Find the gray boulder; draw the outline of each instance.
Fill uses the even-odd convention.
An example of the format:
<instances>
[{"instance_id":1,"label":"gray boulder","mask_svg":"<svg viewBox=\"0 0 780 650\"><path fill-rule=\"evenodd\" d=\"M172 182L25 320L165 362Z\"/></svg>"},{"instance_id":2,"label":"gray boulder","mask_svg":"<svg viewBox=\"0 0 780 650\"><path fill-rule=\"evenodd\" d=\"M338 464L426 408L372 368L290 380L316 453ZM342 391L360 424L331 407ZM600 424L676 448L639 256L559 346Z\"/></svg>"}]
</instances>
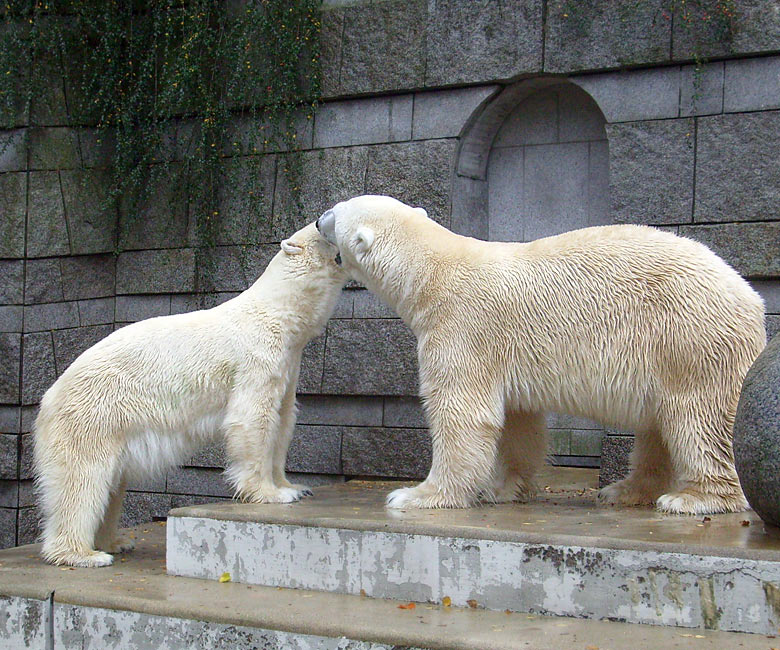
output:
<instances>
[{"instance_id":1,"label":"gray boulder","mask_svg":"<svg viewBox=\"0 0 780 650\"><path fill-rule=\"evenodd\" d=\"M765 522L774 526L780 526L780 335L774 337L753 364L745 378L737 411L734 429L734 449L736 469L747 499L754 510Z\"/></svg>"}]
</instances>

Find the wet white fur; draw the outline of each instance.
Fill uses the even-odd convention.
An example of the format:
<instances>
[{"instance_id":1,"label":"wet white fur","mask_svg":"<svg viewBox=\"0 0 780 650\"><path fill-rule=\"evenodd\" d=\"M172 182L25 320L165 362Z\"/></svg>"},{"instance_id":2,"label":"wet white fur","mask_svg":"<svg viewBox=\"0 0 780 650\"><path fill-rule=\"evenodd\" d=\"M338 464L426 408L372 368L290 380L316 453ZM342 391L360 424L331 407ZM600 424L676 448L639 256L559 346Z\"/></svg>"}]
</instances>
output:
<instances>
[{"instance_id":1,"label":"wet white fur","mask_svg":"<svg viewBox=\"0 0 780 650\"><path fill-rule=\"evenodd\" d=\"M743 377L765 344L763 301L738 274L703 245L653 228L629 225L588 228L527 243L486 242L456 235L414 209L388 197L366 196L338 204L319 219L320 230L339 246L345 270L391 305L417 335L421 391L433 441L433 459L430 474L420 486L393 491L387 502L392 507L467 507L481 496L501 501L530 497L535 491L534 476L546 453L545 411L557 411L591 418L636 432L631 473L626 479L605 488L599 496L607 502L626 504L655 502L661 511L695 514L742 510L748 508L734 469L731 442L733 420Z\"/></svg>"},{"instance_id":2,"label":"wet white fur","mask_svg":"<svg viewBox=\"0 0 780 650\"><path fill-rule=\"evenodd\" d=\"M261 277L244 293L213 309L149 319L119 329L80 355L44 395L35 428L35 463L36 485L43 516L42 555L49 563L99 567L113 562L110 553L133 547L116 536L125 484L130 479L154 475L186 459L206 441L224 436L229 460L227 477L239 498L252 502L290 502L300 498L307 487L290 485L283 470L295 419L295 394L303 346L323 330L347 277L334 261L337 251L310 225L286 240Z\"/></svg>"}]
</instances>

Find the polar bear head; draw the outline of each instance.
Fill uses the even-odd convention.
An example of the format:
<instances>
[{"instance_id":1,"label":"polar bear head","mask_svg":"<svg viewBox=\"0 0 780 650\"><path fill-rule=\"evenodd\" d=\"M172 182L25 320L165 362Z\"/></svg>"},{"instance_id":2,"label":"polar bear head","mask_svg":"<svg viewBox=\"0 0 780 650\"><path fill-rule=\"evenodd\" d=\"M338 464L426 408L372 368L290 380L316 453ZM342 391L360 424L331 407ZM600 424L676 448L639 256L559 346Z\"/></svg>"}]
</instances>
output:
<instances>
[{"instance_id":1,"label":"polar bear head","mask_svg":"<svg viewBox=\"0 0 780 650\"><path fill-rule=\"evenodd\" d=\"M313 284L319 282L325 285L336 285L343 286L348 278L346 273L340 264L338 248L317 231L315 223L311 223L300 230L287 239L281 242L281 250L274 259L283 271L286 279L299 278Z\"/></svg>"},{"instance_id":2,"label":"polar bear head","mask_svg":"<svg viewBox=\"0 0 780 650\"><path fill-rule=\"evenodd\" d=\"M413 226L431 222L423 208L409 206L391 197L365 194L337 204L320 216L316 223L318 229L327 240L338 247L343 267L351 277L370 286L378 271L377 265L394 256L400 241L409 239L404 233L415 230Z\"/></svg>"}]
</instances>

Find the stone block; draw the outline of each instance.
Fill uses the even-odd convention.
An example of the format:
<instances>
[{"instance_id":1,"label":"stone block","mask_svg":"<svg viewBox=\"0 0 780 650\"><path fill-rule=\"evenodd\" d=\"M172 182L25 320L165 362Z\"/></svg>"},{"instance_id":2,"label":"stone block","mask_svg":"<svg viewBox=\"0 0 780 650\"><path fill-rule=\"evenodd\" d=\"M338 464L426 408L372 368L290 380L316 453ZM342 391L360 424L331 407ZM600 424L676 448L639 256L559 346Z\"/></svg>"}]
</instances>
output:
<instances>
[{"instance_id":1,"label":"stone block","mask_svg":"<svg viewBox=\"0 0 780 650\"><path fill-rule=\"evenodd\" d=\"M78 327L79 323L78 306L76 302L61 302L24 306L24 332L37 332L49 330Z\"/></svg>"},{"instance_id":2,"label":"stone block","mask_svg":"<svg viewBox=\"0 0 780 650\"><path fill-rule=\"evenodd\" d=\"M321 392L323 375L326 335L322 334L311 341L306 345L303 351L297 391L300 394L316 394Z\"/></svg>"},{"instance_id":3,"label":"stone block","mask_svg":"<svg viewBox=\"0 0 780 650\"><path fill-rule=\"evenodd\" d=\"M342 50L342 39L345 12L339 7L331 6L327 3L323 3L320 12L321 23L320 34L320 62L321 68L320 79L322 96L326 98L341 94L339 84Z\"/></svg>"},{"instance_id":4,"label":"stone block","mask_svg":"<svg viewBox=\"0 0 780 650\"><path fill-rule=\"evenodd\" d=\"M384 400L384 408L383 423L385 427L420 428L425 428L428 426L424 411L419 397L386 397Z\"/></svg>"},{"instance_id":5,"label":"stone block","mask_svg":"<svg viewBox=\"0 0 780 650\"><path fill-rule=\"evenodd\" d=\"M182 179L178 177L180 165L172 165L169 171L164 170L161 166L155 167L156 172L149 180L149 186L142 196L134 205L126 202L119 206L119 249L124 250L134 250L156 248L174 248L189 245L188 221L183 194L180 190Z\"/></svg>"},{"instance_id":6,"label":"stone block","mask_svg":"<svg viewBox=\"0 0 780 650\"><path fill-rule=\"evenodd\" d=\"M694 220L698 222L763 220L777 218L777 207L780 203L780 168L777 164L777 152L780 147L780 110L754 113L731 114L700 118L698 123L696 177L696 194Z\"/></svg>"},{"instance_id":7,"label":"stone block","mask_svg":"<svg viewBox=\"0 0 780 650\"><path fill-rule=\"evenodd\" d=\"M48 172L30 172L29 177L29 188L27 222L27 257L45 257L70 254L70 246L59 174L55 171Z\"/></svg>"},{"instance_id":8,"label":"stone block","mask_svg":"<svg viewBox=\"0 0 780 650\"><path fill-rule=\"evenodd\" d=\"M125 323L135 322L153 317L169 315L170 313L171 297L166 295L136 295L132 296L117 296L116 302L115 321Z\"/></svg>"},{"instance_id":9,"label":"stone block","mask_svg":"<svg viewBox=\"0 0 780 650\"><path fill-rule=\"evenodd\" d=\"M240 244L251 245L276 241L272 214L276 166L276 156L254 156L252 157L235 157L222 162L222 177L219 188L218 205L219 212L212 228L203 229L209 231L203 239L213 238L213 244Z\"/></svg>"},{"instance_id":10,"label":"stone block","mask_svg":"<svg viewBox=\"0 0 780 650\"><path fill-rule=\"evenodd\" d=\"M310 487L315 487L345 483L345 477L342 475L318 474L308 473L288 472L286 473L288 480L292 483L302 483Z\"/></svg>"},{"instance_id":11,"label":"stone block","mask_svg":"<svg viewBox=\"0 0 780 650\"><path fill-rule=\"evenodd\" d=\"M19 473L18 469L19 459L19 435L0 434L0 479L5 480L14 480L18 478Z\"/></svg>"},{"instance_id":12,"label":"stone block","mask_svg":"<svg viewBox=\"0 0 780 650\"><path fill-rule=\"evenodd\" d=\"M602 450L602 440L604 436L603 431L583 430L576 430L572 432L571 441L570 454L576 456L586 456L597 457L601 456Z\"/></svg>"},{"instance_id":13,"label":"stone block","mask_svg":"<svg viewBox=\"0 0 780 650\"><path fill-rule=\"evenodd\" d=\"M381 426L383 418L383 402L381 398L373 397L362 397L347 395L340 396L318 395L314 396L301 396L298 401L298 412L297 421L299 425L330 425L353 426Z\"/></svg>"},{"instance_id":14,"label":"stone block","mask_svg":"<svg viewBox=\"0 0 780 650\"><path fill-rule=\"evenodd\" d=\"M603 430L603 426L598 423L583 417L573 416L563 413L551 412L547 414L546 421L548 428L552 429L587 430Z\"/></svg>"},{"instance_id":15,"label":"stone block","mask_svg":"<svg viewBox=\"0 0 780 650\"><path fill-rule=\"evenodd\" d=\"M77 168L81 166L77 130L66 127L31 127L29 131L29 145L30 159L29 164L31 170L59 170Z\"/></svg>"},{"instance_id":16,"label":"stone block","mask_svg":"<svg viewBox=\"0 0 780 650\"><path fill-rule=\"evenodd\" d=\"M23 339L24 343L22 359L22 404L27 405L38 404L43 394L53 383L57 377L52 336L50 332L36 332L38 333L24 334Z\"/></svg>"},{"instance_id":17,"label":"stone block","mask_svg":"<svg viewBox=\"0 0 780 650\"><path fill-rule=\"evenodd\" d=\"M733 442L735 466L746 497L752 508L765 522L776 527L780 526L780 507L777 496L780 486L780 399L780 338L773 338L752 365L744 380L734 424Z\"/></svg>"},{"instance_id":18,"label":"stone block","mask_svg":"<svg viewBox=\"0 0 780 650\"><path fill-rule=\"evenodd\" d=\"M571 77L570 80L589 94L597 104L608 123L674 118L678 117L680 108L680 68L653 68L655 69L623 71Z\"/></svg>"},{"instance_id":19,"label":"stone block","mask_svg":"<svg viewBox=\"0 0 780 650\"><path fill-rule=\"evenodd\" d=\"M671 21L660 18L657 3L614 2L610 0L596 0L592 2L572 2L568 0L551 0L547 3L546 30L544 49L544 71L554 73L634 66L645 64L666 62L670 59L671 37Z\"/></svg>"},{"instance_id":20,"label":"stone block","mask_svg":"<svg viewBox=\"0 0 780 650\"><path fill-rule=\"evenodd\" d=\"M34 456L34 433L25 433L21 435L21 447L20 470L19 478L22 480L27 480L33 478Z\"/></svg>"},{"instance_id":21,"label":"stone block","mask_svg":"<svg viewBox=\"0 0 780 650\"><path fill-rule=\"evenodd\" d=\"M425 59L426 2L421 0L389 0L385 2L354 5L344 10L339 77L339 91L342 95L417 88L424 86ZM392 53L392 65L388 64L388 53Z\"/></svg>"},{"instance_id":22,"label":"stone block","mask_svg":"<svg viewBox=\"0 0 780 650\"><path fill-rule=\"evenodd\" d=\"M0 306L0 332L23 332L23 306L11 305L9 306Z\"/></svg>"},{"instance_id":23,"label":"stone block","mask_svg":"<svg viewBox=\"0 0 780 650\"><path fill-rule=\"evenodd\" d=\"M767 313L780 313L780 281L776 280L754 280L750 282L753 289L761 295L765 303L765 308Z\"/></svg>"},{"instance_id":24,"label":"stone block","mask_svg":"<svg viewBox=\"0 0 780 650\"><path fill-rule=\"evenodd\" d=\"M780 276L780 257L777 252L780 248L780 222L769 222L765 223L745 223L681 226L678 234L700 241L709 247L735 268L742 276L763 278Z\"/></svg>"},{"instance_id":25,"label":"stone block","mask_svg":"<svg viewBox=\"0 0 780 650\"><path fill-rule=\"evenodd\" d=\"M232 497L233 493L224 478L222 471L218 469L187 467L177 467L169 470L167 476L167 492L172 493L211 496Z\"/></svg>"},{"instance_id":26,"label":"stone block","mask_svg":"<svg viewBox=\"0 0 780 650\"><path fill-rule=\"evenodd\" d=\"M0 433L17 434L21 431L21 409L17 406L0 406Z\"/></svg>"},{"instance_id":27,"label":"stone block","mask_svg":"<svg viewBox=\"0 0 780 650\"><path fill-rule=\"evenodd\" d=\"M27 194L27 175L23 173L0 174L0 258L20 258L24 256L24 247Z\"/></svg>"},{"instance_id":28,"label":"stone block","mask_svg":"<svg viewBox=\"0 0 780 650\"><path fill-rule=\"evenodd\" d=\"M322 392L328 394L381 395L414 395L418 393L417 376L416 341L411 331L399 320L375 320L331 321L328 326Z\"/></svg>"},{"instance_id":29,"label":"stone block","mask_svg":"<svg viewBox=\"0 0 780 650\"><path fill-rule=\"evenodd\" d=\"M59 63L57 54L53 56L43 53L41 58L36 57L35 65L36 91L33 95L31 103L30 116L30 124L54 126L64 125L68 124L69 120L63 75L64 69Z\"/></svg>"},{"instance_id":30,"label":"stone block","mask_svg":"<svg viewBox=\"0 0 780 650\"><path fill-rule=\"evenodd\" d=\"M257 115L241 114L233 116L227 127L228 132L223 150L224 156L240 160L248 156L264 155L273 166L274 158L271 154L313 148L313 114L305 107L293 113L290 123L291 139L286 138L288 131L287 124L283 123L276 125L269 120L267 115L261 112Z\"/></svg>"},{"instance_id":31,"label":"stone block","mask_svg":"<svg viewBox=\"0 0 780 650\"><path fill-rule=\"evenodd\" d=\"M55 331L53 335L57 374L62 374L65 370L81 353L112 333L113 329L112 324L87 327L79 327L72 329Z\"/></svg>"},{"instance_id":32,"label":"stone block","mask_svg":"<svg viewBox=\"0 0 780 650\"><path fill-rule=\"evenodd\" d=\"M412 139L420 140L458 137L473 114L486 102L499 91L500 87L495 85L489 85L470 88L419 93L414 95L414 119L412 127Z\"/></svg>"},{"instance_id":33,"label":"stone block","mask_svg":"<svg viewBox=\"0 0 780 650\"><path fill-rule=\"evenodd\" d=\"M99 167L108 167L112 163L114 148L116 145L116 139L113 132L105 129L82 128L77 131L80 149L84 166L88 168Z\"/></svg>"},{"instance_id":34,"label":"stone block","mask_svg":"<svg viewBox=\"0 0 780 650\"><path fill-rule=\"evenodd\" d=\"M523 194L521 212L524 218L522 226L522 240L530 241L587 226L589 220L587 200L582 199L588 195L590 171L589 167L590 151L588 142L573 142L569 143L545 145L525 148L523 166ZM491 238L499 234L501 239L516 239L513 232L504 225L499 232L493 233L495 220L491 220L490 229ZM502 187L494 188L502 195L510 194L517 182L504 176L500 180L504 183L509 182L508 192ZM550 174L555 169L567 169L567 174Z\"/></svg>"},{"instance_id":35,"label":"stone block","mask_svg":"<svg viewBox=\"0 0 780 650\"><path fill-rule=\"evenodd\" d=\"M120 527L127 527L149 522L155 519L164 519L172 506L172 496L168 494L137 492L128 492L125 497L120 522Z\"/></svg>"},{"instance_id":36,"label":"stone block","mask_svg":"<svg viewBox=\"0 0 780 650\"><path fill-rule=\"evenodd\" d=\"M17 508L19 504L19 482L15 480L0 480L0 508ZM0 516L1 516L7 513L4 511L0 511Z\"/></svg>"},{"instance_id":37,"label":"stone block","mask_svg":"<svg viewBox=\"0 0 780 650\"><path fill-rule=\"evenodd\" d=\"M430 217L445 226L450 225L450 189L458 140L452 139L445 139L408 143L371 146L366 177L366 193L390 195L410 205L424 207Z\"/></svg>"},{"instance_id":38,"label":"stone block","mask_svg":"<svg viewBox=\"0 0 780 650\"><path fill-rule=\"evenodd\" d=\"M31 405L23 405L21 408L21 430L22 434L31 432L33 430L33 426L38 413L38 404L33 404Z\"/></svg>"},{"instance_id":39,"label":"stone block","mask_svg":"<svg viewBox=\"0 0 780 650\"><path fill-rule=\"evenodd\" d=\"M425 477L430 469L431 459L431 440L427 431L419 429L387 428L344 428L342 444L342 463L343 473L348 476L370 476L420 479Z\"/></svg>"},{"instance_id":40,"label":"stone block","mask_svg":"<svg viewBox=\"0 0 780 650\"><path fill-rule=\"evenodd\" d=\"M0 133L0 172L24 171L27 170L27 161L29 145L29 134L27 129L18 129Z\"/></svg>"},{"instance_id":41,"label":"stone block","mask_svg":"<svg viewBox=\"0 0 780 650\"><path fill-rule=\"evenodd\" d=\"M601 463L599 477L599 487L603 487L623 478L628 474L629 468L629 458L633 445L633 436L624 436L608 435L603 438L602 445Z\"/></svg>"},{"instance_id":42,"label":"stone block","mask_svg":"<svg viewBox=\"0 0 780 650\"><path fill-rule=\"evenodd\" d=\"M353 291L342 291L332 314L330 318L337 319L341 319L352 318L353 312Z\"/></svg>"},{"instance_id":43,"label":"stone block","mask_svg":"<svg viewBox=\"0 0 780 650\"><path fill-rule=\"evenodd\" d=\"M63 198L70 237L71 254L78 255L113 252L117 246L117 228L118 218L116 206L111 199L110 193L113 181L109 170L63 170L60 174Z\"/></svg>"},{"instance_id":44,"label":"stone block","mask_svg":"<svg viewBox=\"0 0 780 650\"><path fill-rule=\"evenodd\" d=\"M567 456L571 454L571 446L572 432L569 430L561 430L557 429L549 431L549 452L557 456Z\"/></svg>"},{"instance_id":45,"label":"stone block","mask_svg":"<svg viewBox=\"0 0 780 650\"><path fill-rule=\"evenodd\" d=\"M24 294L24 262L20 260L0 260L0 305L22 305Z\"/></svg>"},{"instance_id":46,"label":"stone block","mask_svg":"<svg viewBox=\"0 0 780 650\"><path fill-rule=\"evenodd\" d=\"M113 323L115 318L115 298L99 298L95 299L78 301L79 321L80 326L87 326Z\"/></svg>"},{"instance_id":47,"label":"stone block","mask_svg":"<svg viewBox=\"0 0 780 650\"><path fill-rule=\"evenodd\" d=\"M262 273L270 261L280 249L277 243L257 246L223 246L209 247L199 250L198 267L198 288L210 292L242 292L252 285Z\"/></svg>"},{"instance_id":48,"label":"stone block","mask_svg":"<svg viewBox=\"0 0 780 650\"><path fill-rule=\"evenodd\" d=\"M365 182L369 151L369 147L348 147L327 149L296 154L298 162L288 156L280 157L277 173L274 205L275 227L275 241L281 241L315 219L336 203L365 193ZM290 185L291 177L295 184Z\"/></svg>"},{"instance_id":49,"label":"stone block","mask_svg":"<svg viewBox=\"0 0 780 650\"><path fill-rule=\"evenodd\" d=\"M224 469L228 463L224 443L220 441L210 443L198 450L196 454L191 458L186 461L183 465L189 467L204 467Z\"/></svg>"},{"instance_id":50,"label":"stone block","mask_svg":"<svg viewBox=\"0 0 780 650\"><path fill-rule=\"evenodd\" d=\"M36 498L34 488L34 480L23 480L19 482L18 496L19 500L19 507L27 507L36 505Z\"/></svg>"},{"instance_id":51,"label":"stone block","mask_svg":"<svg viewBox=\"0 0 780 650\"><path fill-rule=\"evenodd\" d=\"M724 111L724 62L706 64L681 66L680 113L681 117L697 115L718 114Z\"/></svg>"},{"instance_id":52,"label":"stone block","mask_svg":"<svg viewBox=\"0 0 780 650\"><path fill-rule=\"evenodd\" d=\"M149 476L137 479L128 483L127 488L128 491L139 492L151 492L164 493L166 490L166 477L165 473L157 475Z\"/></svg>"},{"instance_id":53,"label":"stone block","mask_svg":"<svg viewBox=\"0 0 780 650\"><path fill-rule=\"evenodd\" d=\"M223 303L236 296L239 292L224 292L220 293L177 294L171 296L171 314L185 313L202 309L208 309Z\"/></svg>"},{"instance_id":54,"label":"stone block","mask_svg":"<svg viewBox=\"0 0 780 650\"><path fill-rule=\"evenodd\" d=\"M231 501L232 498L209 496L187 495L171 495L171 508L177 508L211 503L223 501Z\"/></svg>"},{"instance_id":55,"label":"stone block","mask_svg":"<svg viewBox=\"0 0 780 650\"><path fill-rule=\"evenodd\" d=\"M296 425L295 432L287 455L286 466L287 471L327 474L341 474L341 446L344 427L334 426L306 425Z\"/></svg>"},{"instance_id":56,"label":"stone block","mask_svg":"<svg viewBox=\"0 0 780 650\"><path fill-rule=\"evenodd\" d=\"M64 258L60 260L63 296L65 300L81 300L113 296L116 279L116 260L114 255L85 255Z\"/></svg>"},{"instance_id":57,"label":"stone block","mask_svg":"<svg viewBox=\"0 0 780 650\"><path fill-rule=\"evenodd\" d=\"M21 334L17 333L0 333L0 358L4 359L0 367L0 403L9 404L19 403L19 396L20 359L21 351Z\"/></svg>"},{"instance_id":58,"label":"stone block","mask_svg":"<svg viewBox=\"0 0 780 650\"><path fill-rule=\"evenodd\" d=\"M62 283L60 258L46 258L28 260L26 264L25 283L25 301L29 304L35 304L62 301L64 297Z\"/></svg>"},{"instance_id":59,"label":"stone block","mask_svg":"<svg viewBox=\"0 0 780 650\"><path fill-rule=\"evenodd\" d=\"M777 336L780 332L780 315L773 314L775 315L767 315L765 320L767 335L767 339L771 339Z\"/></svg>"},{"instance_id":60,"label":"stone block","mask_svg":"<svg viewBox=\"0 0 780 650\"><path fill-rule=\"evenodd\" d=\"M17 520L17 510L14 508L2 508L0 511L0 548L10 548L16 546Z\"/></svg>"},{"instance_id":61,"label":"stone block","mask_svg":"<svg viewBox=\"0 0 780 650\"><path fill-rule=\"evenodd\" d=\"M693 204L694 142L695 134L693 120L687 119L654 121L607 125L609 143L611 214L616 223L668 224L690 222Z\"/></svg>"},{"instance_id":62,"label":"stone block","mask_svg":"<svg viewBox=\"0 0 780 650\"><path fill-rule=\"evenodd\" d=\"M375 294L364 289L348 292L353 294L353 317L366 319L389 318L398 318L397 314L379 298Z\"/></svg>"},{"instance_id":63,"label":"stone block","mask_svg":"<svg viewBox=\"0 0 780 650\"><path fill-rule=\"evenodd\" d=\"M41 515L36 507L26 507L18 510L18 520L17 545L22 545L31 544L39 541L40 531L40 519Z\"/></svg>"},{"instance_id":64,"label":"stone block","mask_svg":"<svg viewBox=\"0 0 780 650\"><path fill-rule=\"evenodd\" d=\"M190 248L156 250L128 251L119 254L117 262L117 294L150 294L192 292L195 288L195 250Z\"/></svg>"},{"instance_id":65,"label":"stone block","mask_svg":"<svg viewBox=\"0 0 780 650\"><path fill-rule=\"evenodd\" d=\"M764 0L740 0L734 3L688 3L687 8L691 16L691 20L682 20L679 14L675 16L672 55L675 60L688 59L708 59L739 54L750 54L766 52L777 52L780 39L780 13L775 5ZM734 6L736 10L733 19L723 15L721 7L728 8ZM709 17L704 21L702 13L708 13Z\"/></svg>"},{"instance_id":66,"label":"stone block","mask_svg":"<svg viewBox=\"0 0 780 650\"><path fill-rule=\"evenodd\" d=\"M315 115L314 140L314 148L323 148L404 141L412 138L413 94L401 95L325 103L319 107Z\"/></svg>"},{"instance_id":67,"label":"stone block","mask_svg":"<svg viewBox=\"0 0 780 650\"><path fill-rule=\"evenodd\" d=\"M543 3L531 3L520 0L499 3L488 0L464 2L460 0L439 0L428 3L426 31L426 66L425 85L431 87L444 85L482 82L514 77L518 75L541 71L543 60Z\"/></svg>"}]
</instances>

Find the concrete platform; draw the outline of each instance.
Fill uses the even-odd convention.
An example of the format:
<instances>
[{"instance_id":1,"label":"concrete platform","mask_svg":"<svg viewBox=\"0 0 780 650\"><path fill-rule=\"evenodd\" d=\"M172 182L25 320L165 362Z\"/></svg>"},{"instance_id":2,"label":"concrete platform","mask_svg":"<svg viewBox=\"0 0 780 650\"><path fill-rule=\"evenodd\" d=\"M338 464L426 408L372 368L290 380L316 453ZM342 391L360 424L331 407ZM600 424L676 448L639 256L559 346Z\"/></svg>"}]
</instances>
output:
<instances>
[{"instance_id":1,"label":"concrete platform","mask_svg":"<svg viewBox=\"0 0 780 650\"><path fill-rule=\"evenodd\" d=\"M250 505L231 503L176 509L169 514L167 564L169 574L215 579L227 570L237 582L439 604L447 596L457 606L530 613L692 628L775 634L780 623L780 540L764 531L763 523L752 513L697 517L662 515L649 508L604 508L596 505L596 473L592 470L549 468L542 480L549 486L535 502L445 511L396 511L384 509L384 497L398 483L356 482L316 489L313 498L292 505Z\"/></svg>"},{"instance_id":2,"label":"concrete platform","mask_svg":"<svg viewBox=\"0 0 780 650\"><path fill-rule=\"evenodd\" d=\"M137 539L137 550L122 557L111 567L96 569L72 569L47 566L38 557L39 546L35 545L0 551L0 649L13 650L19 648L68 650L130 648L157 650L229 648L233 650L253 648L309 650L395 650L421 648L436 650L507 650L519 647L543 650L669 648L694 648L703 650L768 649L780 642L766 636L703 630L698 631L511 613L428 604L401 610L398 601L177 577L166 575L164 523L133 528L129 533Z\"/></svg>"}]
</instances>

